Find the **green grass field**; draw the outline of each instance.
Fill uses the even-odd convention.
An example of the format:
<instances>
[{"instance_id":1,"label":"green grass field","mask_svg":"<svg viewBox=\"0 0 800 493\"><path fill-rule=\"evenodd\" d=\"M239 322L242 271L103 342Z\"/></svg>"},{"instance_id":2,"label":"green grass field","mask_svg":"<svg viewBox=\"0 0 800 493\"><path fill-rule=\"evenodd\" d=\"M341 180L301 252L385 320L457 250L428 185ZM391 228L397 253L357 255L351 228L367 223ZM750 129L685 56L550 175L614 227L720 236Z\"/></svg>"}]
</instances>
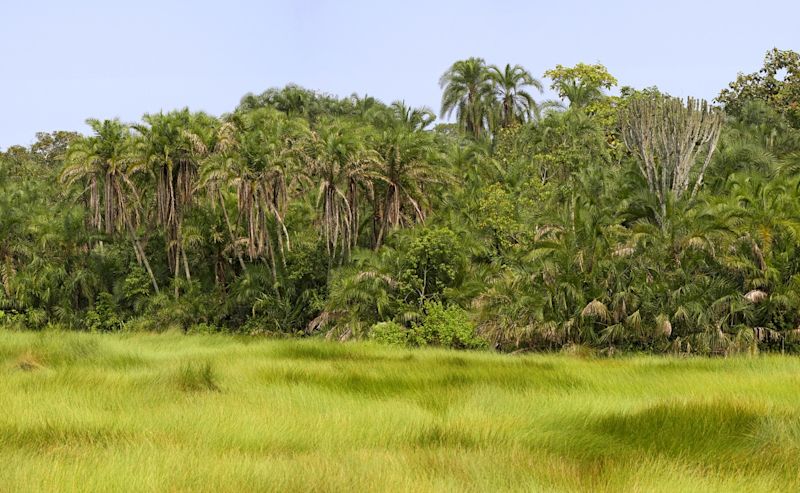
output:
<instances>
[{"instance_id":1,"label":"green grass field","mask_svg":"<svg viewBox=\"0 0 800 493\"><path fill-rule=\"evenodd\" d=\"M45 491L350 491L749 491L796 491L800 489L800 358L774 356L734 359L685 359L650 357L587 360L563 355L518 356L426 350L405 350L359 344L241 339L224 336L140 335L97 335L66 333L0 333L0 492Z\"/></svg>"}]
</instances>

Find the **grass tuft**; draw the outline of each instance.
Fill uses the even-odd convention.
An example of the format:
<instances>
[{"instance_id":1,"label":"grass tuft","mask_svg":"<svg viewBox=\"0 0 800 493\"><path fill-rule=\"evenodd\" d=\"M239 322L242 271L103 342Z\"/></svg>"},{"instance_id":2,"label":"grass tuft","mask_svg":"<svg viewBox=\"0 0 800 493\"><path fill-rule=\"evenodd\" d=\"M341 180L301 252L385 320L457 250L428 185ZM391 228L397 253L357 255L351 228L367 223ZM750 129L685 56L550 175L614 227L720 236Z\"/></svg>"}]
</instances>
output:
<instances>
[{"instance_id":1,"label":"grass tuft","mask_svg":"<svg viewBox=\"0 0 800 493\"><path fill-rule=\"evenodd\" d=\"M750 437L758 427L763 417L750 405L725 401L707 402L678 401L658 404L633 412L614 413L598 420L594 427L595 432L604 434L619 443L646 453L691 458L697 460L715 460L723 456L725 451L738 448L746 447Z\"/></svg>"},{"instance_id":2,"label":"grass tuft","mask_svg":"<svg viewBox=\"0 0 800 493\"><path fill-rule=\"evenodd\" d=\"M177 376L177 382L180 389L187 392L193 392L212 391L216 392L220 391L215 370L210 362L198 363L189 362L182 365L179 370Z\"/></svg>"}]
</instances>

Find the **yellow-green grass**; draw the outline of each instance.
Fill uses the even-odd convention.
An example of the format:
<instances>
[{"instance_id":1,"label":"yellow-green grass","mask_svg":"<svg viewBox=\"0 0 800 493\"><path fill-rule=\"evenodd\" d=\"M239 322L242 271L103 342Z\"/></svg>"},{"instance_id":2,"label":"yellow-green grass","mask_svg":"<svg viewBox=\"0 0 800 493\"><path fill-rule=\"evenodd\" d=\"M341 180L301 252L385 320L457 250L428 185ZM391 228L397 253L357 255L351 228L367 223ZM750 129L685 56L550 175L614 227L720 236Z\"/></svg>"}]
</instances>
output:
<instances>
[{"instance_id":1,"label":"yellow-green grass","mask_svg":"<svg viewBox=\"0 0 800 493\"><path fill-rule=\"evenodd\" d=\"M0 331L0 492L47 491L299 491L409 491L800 491L800 359L776 356L728 359L679 359L664 356L590 360L561 355L516 356L436 350L408 350L368 345L289 340L279 341L224 336L142 335L99 335L68 333L21 333Z\"/></svg>"}]
</instances>

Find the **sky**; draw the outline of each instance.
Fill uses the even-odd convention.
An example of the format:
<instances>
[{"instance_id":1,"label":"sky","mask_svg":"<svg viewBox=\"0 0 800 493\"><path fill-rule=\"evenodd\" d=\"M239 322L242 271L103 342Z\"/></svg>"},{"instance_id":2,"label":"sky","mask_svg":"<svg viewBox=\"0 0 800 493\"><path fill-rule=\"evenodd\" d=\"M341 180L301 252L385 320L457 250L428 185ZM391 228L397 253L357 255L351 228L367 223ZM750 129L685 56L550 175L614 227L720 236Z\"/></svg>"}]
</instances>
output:
<instances>
[{"instance_id":1,"label":"sky","mask_svg":"<svg viewBox=\"0 0 800 493\"><path fill-rule=\"evenodd\" d=\"M37 131L72 130L86 132L85 118L119 118L128 122L138 121L142 114L185 107L218 115L232 110L244 94L292 83L338 95L368 94L384 101L405 100L408 104L439 109L441 92L437 80L453 61L477 55L494 64L521 64L538 77L557 64L603 63L621 84L640 88L655 85L672 95L712 98L741 72L753 72L760 68L765 52L773 47L800 51L800 2L763 0L758 2L734 0L608 1L414 0L393 1L307 0L287 1L51 0L0 0L0 149L33 143Z\"/></svg>"}]
</instances>

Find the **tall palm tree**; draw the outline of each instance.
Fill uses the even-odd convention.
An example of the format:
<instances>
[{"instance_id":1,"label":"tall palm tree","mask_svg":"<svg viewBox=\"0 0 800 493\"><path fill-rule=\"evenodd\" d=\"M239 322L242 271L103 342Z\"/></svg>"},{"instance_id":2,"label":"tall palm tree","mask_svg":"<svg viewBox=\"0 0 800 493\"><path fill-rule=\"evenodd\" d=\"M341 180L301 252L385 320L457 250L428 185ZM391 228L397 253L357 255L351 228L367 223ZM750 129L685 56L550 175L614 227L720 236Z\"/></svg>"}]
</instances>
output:
<instances>
[{"instance_id":1,"label":"tall palm tree","mask_svg":"<svg viewBox=\"0 0 800 493\"><path fill-rule=\"evenodd\" d=\"M536 103L532 95L524 88L531 87L542 93L543 87L540 81L535 79L523 66L507 64L502 70L498 67L493 65L488 68L488 78L492 82L494 96L500 107L500 126L507 127L515 123L520 123L530 118L537 107Z\"/></svg>"},{"instance_id":2,"label":"tall palm tree","mask_svg":"<svg viewBox=\"0 0 800 493\"><path fill-rule=\"evenodd\" d=\"M321 226L329 254L333 258L341 254L340 261L347 257L351 249L356 245L359 229L359 190L371 187L372 168L376 155L365 146L366 132L364 128L345 120L330 120L322 123L313 134L308 151L311 177L318 182L319 190L317 201L321 210Z\"/></svg>"},{"instance_id":3,"label":"tall palm tree","mask_svg":"<svg viewBox=\"0 0 800 493\"><path fill-rule=\"evenodd\" d=\"M491 101L489 97L492 93L492 86L485 62L482 58L472 58L455 62L441 77L439 83L443 91L441 109L442 116L449 117L455 110L458 125L473 137L477 139L482 137L487 128L491 110Z\"/></svg>"},{"instance_id":4,"label":"tall palm tree","mask_svg":"<svg viewBox=\"0 0 800 493\"><path fill-rule=\"evenodd\" d=\"M88 208L91 215L90 226L111 236L119 231L127 231L133 246L137 261L144 266L150 278L155 291L159 291L157 282L136 231L140 219L138 193L130 175L141 169L136 163L131 151L133 142L129 128L118 120L104 120L88 119L87 124L94 130L94 135L76 140L69 148L66 163L61 175L62 182L69 185L79 181L84 182Z\"/></svg>"},{"instance_id":5,"label":"tall palm tree","mask_svg":"<svg viewBox=\"0 0 800 493\"><path fill-rule=\"evenodd\" d=\"M298 175L304 143L308 137L308 128L304 120L288 116L274 109L266 107L243 114L235 114L220 128L217 152L206 161L201 178L201 185L215 192L220 201L234 248L237 242L233 226L228 218L222 189L230 184L235 188L240 220L244 221L247 231L247 253L251 259L265 257L271 264L273 279L277 282L277 258L283 259L283 250L291 248L290 238L284 220L293 177ZM240 257L240 263L244 270L244 264Z\"/></svg>"},{"instance_id":6,"label":"tall palm tree","mask_svg":"<svg viewBox=\"0 0 800 493\"><path fill-rule=\"evenodd\" d=\"M148 114L143 117L145 123L133 127L139 134L137 145L142 160L156 178L155 201L158 225L163 229L168 248L168 264L176 279L180 275L181 264L187 280L191 280L189 265L182 235L182 227L184 216L193 203L197 172L199 167L200 160L208 153L216 122L214 118L202 113L193 114L187 109L168 113ZM176 282L175 288L177 296L178 286Z\"/></svg>"},{"instance_id":7,"label":"tall palm tree","mask_svg":"<svg viewBox=\"0 0 800 493\"><path fill-rule=\"evenodd\" d=\"M379 248L388 230L418 222L424 222L426 215L426 203L429 199L430 190L424 188L439 180L442 176L435 166L439 157L432 135L426 132L409 130L401 127L384 130L376 138L375 147L379 156L375 179L382 184L383 194L382 203L376 205L375 217L380 219L374 239L374 246Z\"/></svg>"},{"instance_id":8,"label":"tall palm tree","mask_svg":"<svg viewBox=\"0 0 800 493\"><path fill-rule=\"evenodd\" d=\"M30 257L30 247L27 241L22 241L25 237L25 220L30 211L24 210L24 204L31 202L28 192L24 187L19 186L12 180L6 181L8 177L2 176L0 178L6 185L0 189L0 287L0 307L13 299L12 286L18 267L24 264Z\"/></svg>"}]
</instances>

